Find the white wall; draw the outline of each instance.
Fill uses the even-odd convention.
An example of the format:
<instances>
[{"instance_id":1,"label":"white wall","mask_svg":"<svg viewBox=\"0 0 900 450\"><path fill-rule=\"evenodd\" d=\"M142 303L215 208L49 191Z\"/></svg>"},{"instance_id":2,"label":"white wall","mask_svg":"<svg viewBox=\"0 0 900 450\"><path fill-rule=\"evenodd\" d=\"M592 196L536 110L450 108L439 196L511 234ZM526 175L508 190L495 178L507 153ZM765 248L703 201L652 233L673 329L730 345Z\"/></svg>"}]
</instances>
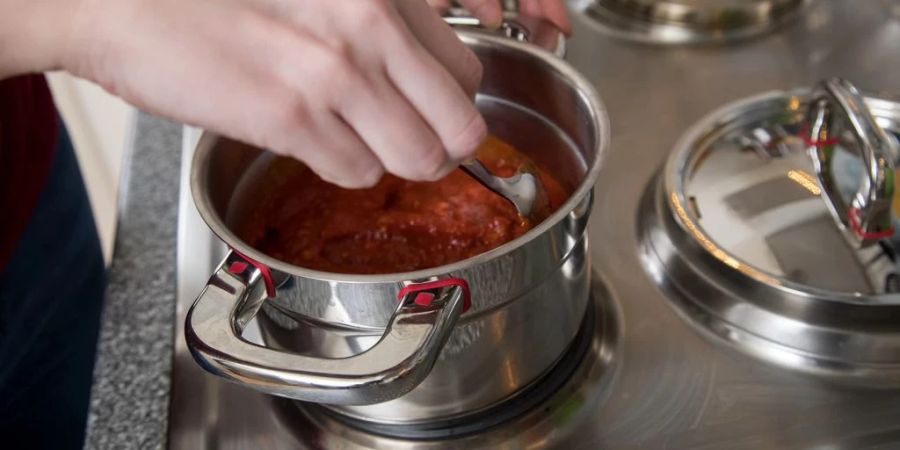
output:
<instances>
[{"instance_id":1,"label":"white wall","mask_svg":"<svg viewBox=\"0 0 900 450\"><path fill-rule=\"evenodd\" d=\"M134 108L89 82L58 72L48 74L48 80L58 108L71 135L91 202L100 237L105 259L108 265L111 258L115 232L117 213L116 208L123 154L129 144L136 115Z\"/></svg>"}]
</instances>

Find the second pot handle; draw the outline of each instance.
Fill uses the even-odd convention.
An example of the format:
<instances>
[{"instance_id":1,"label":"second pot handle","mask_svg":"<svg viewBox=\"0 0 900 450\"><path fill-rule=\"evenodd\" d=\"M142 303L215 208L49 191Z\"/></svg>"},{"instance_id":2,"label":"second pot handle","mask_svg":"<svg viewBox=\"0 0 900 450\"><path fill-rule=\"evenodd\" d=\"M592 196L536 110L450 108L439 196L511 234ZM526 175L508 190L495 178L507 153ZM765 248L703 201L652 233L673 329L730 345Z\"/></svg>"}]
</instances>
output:
<instances>
[{"instance_id":1,"label":"second pot handle","mask_svg":"<svg viewBox=\"0 0 900 450\"><path fill-rule=\"evenodd\" d=\"M454 7L444 12L443 17L444 21L454 28L463 29L471 29L487 33L498 34L509 39L534 45L550 52L561 58L566 56L566 38L564 33L554 25L546 20L520 15L516 12L508 11L504 12L504 17L498 30L489 30L481 25L480 20L474 17L465 9Z\"/></svg>"},{"instance_id":2,"label":"second pot handle","mask_svg":"<svg viewBox=\"0 0 900 450\"><path fill-rule=\"evenodd\" d=\"M296 354L256 345L241 338L243 329L256 313L266 297L258 268L247 265L236 253L231 253L213 275L189 311L185 323L185 336L188 347L199 364L212 373L265 393L316 403L353 405L380 403L399 397L416 387L429 373L462 312L467 293L465 283L425 283L422 288L408 286L381 339L369 350L347 358L323 358Z\"/></svg>"},{"instance_id":3,"label":"second pot handle","mask_svg":"<svg viewBox=\"0 0 900 450\"><path fill-rule=\"evenodd\" d=\"M813 93L807 116L809 126L808 151L812 157L815 170L822 188L822 194L831 213L842 228L851 230L861 248L893 235L891 209L894 192L894 167L893 160L897 151L895 144L876 122L859 91L848 81L838 78L822 81ZM864 173L857 192L848 206L841 196L833 172L834 147L839 141L846 123L858 144L864 166Z\"/></svg>"}]
</instances>

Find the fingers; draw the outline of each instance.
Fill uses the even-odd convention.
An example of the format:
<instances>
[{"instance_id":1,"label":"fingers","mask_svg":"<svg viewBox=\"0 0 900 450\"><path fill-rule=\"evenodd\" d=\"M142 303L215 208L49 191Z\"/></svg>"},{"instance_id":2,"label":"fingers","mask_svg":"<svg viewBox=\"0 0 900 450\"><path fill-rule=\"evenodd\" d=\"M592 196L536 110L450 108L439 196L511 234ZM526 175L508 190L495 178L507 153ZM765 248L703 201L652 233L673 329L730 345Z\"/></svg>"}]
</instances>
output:
<instances>
[{"instance_id":1,"label":"fingers","mask_svg":"<svg viewBox=\"0 0 900 450\"><path fill-rule=\"evenodd\" d=\"M524 15L544 18L560 28L566 35L570 35L572 31L571 23L563 0L520 0L520 11Z\"/></svg>"},{"instance_id":2,"label":"fingers","mask_svg":"<svg viewBox=\"0 0 900 450\"><path fill-rule=\"evenodd\" d=\"M352 22L367 23L365 36L354 35L348 56L357 64L362 64L362 75L366 81L365 87L339 106L340 113L379 157L386 170L405 178L417 180L433 180L448 172L460 160L472 155L486 134L486 127L473 102L460 83L418 40L404 22L437 23L431 32L451 33L434 12L422 0L402 0L397 3L398 9L380 9L386 3L376 2L360 3L355 14L360 14ZM430 43L446 50L442 55L457 70L468 65L475 68L465 70L474 74L460 75L473 92L480 77L480 64L472 65L468 50L459 47L458 38L449 34L438 34ZM454 53L462 61L452 61ZM338 90L342 95L346 95L346 90Z\"/></svg>"},{"instance_id":3,"label":"fingers","mask_svg":"<svg viewBox=\"0 0 900 450\"><path fill-rule=\"evenodd\" d=\"M357 1L332 26L310 22L307 14L287 14L302 30L312 30L314 37L329 55L319 57L323 62L299 53L294 56L305 69L294 71L293 80L314 79L296 87L299 92L311 91L310 104L328 103L377 157L384 169L401 177L414 180L435 180L453 169L457 160L470 156L485 137L485 125L473 103L472 97L480 80L481 67L477 60L433 10L423 0L400 0L395 4L375 0ZM425 47L405 24L406 20L416 24L429 48ZM446 68L453 67L453 75Z\"/></svg>"},{"instance_id":4,"label":"fingers","mask_svg":"<svg viewBox=\"0 0 900 450\"><path fill-rule=\"evenodd\" d=\"M459 161L472 156L487 134L486 124L471 99L463 90L453 77L420 45L414 39L405 38L395 46L396 55L388 60L386 69L389 78L397 88L410 102L439 138L451 159Z\"/></svg>"},{"instance_id":5,"label":"fingers","mask_svg":"<svg viewBox=\"0 0 900 450\"><path fill-rule=\"evenodd\" d=\"M365 85L348 91L348 95L336 106L339 113L357 133L378 158L387 171L409 180L430 181L442 178L456 166L446 153L442 143L421 116L385 77L372 77L368 80L360 82Z\"/></svg>"},{"instance_id":6,"label":"fingers","mask_svg":"<svg viewBox=\"0 0 900 450\"><path fill-rule=\"evenodd\" d=\"M427 0L427 3L432 7L439 11L443 11L448 9L452 6L451 4L451 0Z\"/></svg>"},{"instance_id":7,"label":"fingers","mask_svg":"<svg viewBox=\"0 0 900 450\"><path fill-rule=\"evenodd\" d=\"M480 20L482 24L490 28L495 28L499 27L502 21L502 12L500 0L460 0L460 4L464 7Z\"/></svg>"},{"instance_id":8,"label":"fingers","mask_svg":"<svg viewBox=\"0 0 900 450\"><path fill-rule=\"evenodd\" d=\"M370 147L335 111L334 102L339 91L351 95L363 89L364 83L358 69L352 64L309 36L297 33L286 27L270 24L257 34L264 36L256 40L246 39L242 43L250 58L241 65L249 72L246 78L253 88L240 90L253 92L253 96L242 103L240 108L230 109L242 111L243 118L236 127L224 131L230 134L240 131L244 138L271 151L301 160L325 180L346 188L361 188L371 186L378 182L384 171L382 164Z\"/></svg>"},{"instance_id":9,"label":"fingers","mask_svg":"<svg viewBox=\"0 0 900 450\"><path fill-rule=\"evenodd\" d=\"M565 4L563 0L540 0L544 13L544 17L557 26L568 36L572 34L572 25Z\"/></svg>"},{"instance_id":10,"label":"fingers","mask_svg":"<svg viewBox=\"0 0 900 450\"><path fill-rule=\"evenodd\" d=\"M385 65L398 54L403 41L415 41L412 37L404 37L403 33L409 34L397 13L389 10L358 10L353 12L361 16L348 18L357 30L366 23L364 40L347 41L348 47L342 48L300 35L296 36L297 43L290 45L284 58L285 73L280 78L302 96L315 117L318 107L324 107L342 119L386 171L407 179L426 181L435 180L443 176L455 167L453 159L431 126L411 103L406 93L400 91L388 77ZM451 76L429 57L430 61L444 77L445 85L436 86L431 95L436 98L448 96L459 97L459 103L475 108ZM435 76L416 67L408 67L410 78L419 79ZM370 2L359 8L378 8L380 3Z\"/></svg>"},{"instance_id":11,"label":"fingers","mask_svg":"<svg viewBox=\"0 0 900 450\"><path fill-rule=\"evenodd\" d=\"M461 41L452 28L447 25L439 15L434 13L427 5L418 0L412 0L406 4L398 5L398 11L412 33L432 56L451 73L469 97L474 97L480 84L483 68L475 54L465 45Z\"/></svg>"},{"instance_id":12,"label":"fingers","mask_svg":"<svg viewBox=\"0 0 900 450\"><path fill-rule=\"evenodd\" d=\"M306 164L324 180L345 188L364 188L373 186L379 181L384 172L382 165L369 148L343 120L331 113L324 111L314 115L305 115L298 110L299 117L292 121L292 126L284 129L289 130L285 144L279 153L299 159Z\"/></svg>"}]
</instances>

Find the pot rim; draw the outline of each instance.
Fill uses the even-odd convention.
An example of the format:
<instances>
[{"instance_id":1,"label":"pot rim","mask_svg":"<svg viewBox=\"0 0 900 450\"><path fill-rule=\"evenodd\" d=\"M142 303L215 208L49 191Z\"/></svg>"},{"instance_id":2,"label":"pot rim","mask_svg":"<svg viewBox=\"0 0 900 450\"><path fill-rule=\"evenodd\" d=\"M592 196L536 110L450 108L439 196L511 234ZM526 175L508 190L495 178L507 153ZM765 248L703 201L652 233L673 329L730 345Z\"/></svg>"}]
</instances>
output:
<instances>
[{"instance_id":1,"label":"pot rim","mask_svg":"<svg viewBox=\"0 0 900 450\"><path fill-rule=\"evenodd\" d=\"M590 119L596 126L597 143L594 161L588 168L583 179L564 204L548 218L521 236L491 250L453 263L415 271L378 274L350 274L315 270L293 265L276 259L257 250L243 241L227 227L222 219L214 210L207 191L202 188L207 175L198 168L206 167L213 147L223 136L205 131L196 146L192 163L190 185L195 206L203 219L217 237L224 241L228 246L249 258L279 272L310 279L350 283L386 283L425 279L474 267L512 252L540 236L557 224L580 204L593 188L604 162L610 143L609 120L606 108L592 84L568 63L545 50L530 44L517 42L510 39L471 32L459 31L460 38L466 43L484 41L509 47L514 51L522 52L541 61L570 81L581 100L589 106Z\"/></svg>"}]
</instances>

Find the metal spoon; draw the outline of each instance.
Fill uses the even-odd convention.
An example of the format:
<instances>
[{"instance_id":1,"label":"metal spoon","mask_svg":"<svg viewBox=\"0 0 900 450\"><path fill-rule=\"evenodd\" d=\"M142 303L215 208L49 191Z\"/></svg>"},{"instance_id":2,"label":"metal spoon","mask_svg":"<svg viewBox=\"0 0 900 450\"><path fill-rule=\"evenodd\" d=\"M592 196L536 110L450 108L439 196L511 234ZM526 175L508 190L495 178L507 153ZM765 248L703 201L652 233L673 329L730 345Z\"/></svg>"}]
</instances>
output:
<instances>
[{"instance_id":1,"label":"metal spoon","mask_svg":"<svg viewBox=\"0 0 900 450\"><path fill-rule=\"evenodd\" d=\"M460 168L487 188L509 201L517 210L520 216L535 224L540 222L548 217L550 213L548 196L543 185L536 174L529 167L520 167L516 174L510 177L500 177L493 174L477 159L472 158L461 163Z\"/></svg>"}]
</instances>

